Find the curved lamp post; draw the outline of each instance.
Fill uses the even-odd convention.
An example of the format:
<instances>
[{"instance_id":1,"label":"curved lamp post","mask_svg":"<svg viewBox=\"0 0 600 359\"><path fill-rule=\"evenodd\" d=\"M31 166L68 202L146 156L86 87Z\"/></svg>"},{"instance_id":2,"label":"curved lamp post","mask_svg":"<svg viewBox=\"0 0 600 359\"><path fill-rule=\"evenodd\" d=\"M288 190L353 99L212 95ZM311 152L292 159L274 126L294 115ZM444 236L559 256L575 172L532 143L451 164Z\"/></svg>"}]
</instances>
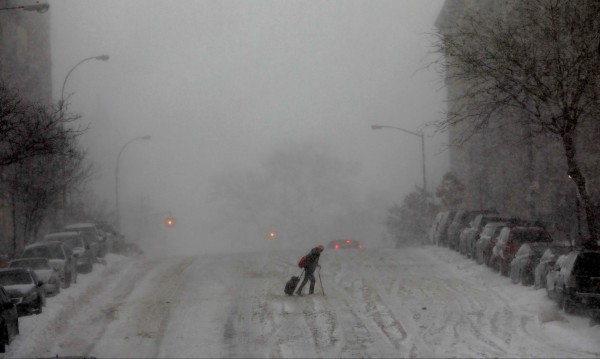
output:
<instances>
[{"instance_id":1,"label":"curved lamp post","mask_svg":"<svg viewBox=\"0 0 600 359\"><path fill-rule=\"evenodd\" d=\"M404 132L415 136L420 137L421 141L422 159L423 184L423 195L425 195L427 182L426 181L426 176L425 153L425 148L424 133L422 132L419 133L411 131L399 127L393 126L373 125L370 127L374 130L376 130L385 128L389 128Z\"/></svg>"},{"instance_id":2,"label":"curved lamp post","mask_svg":"<svg viewBox=\"0 0 600 359\"><path fill-rule=\"evenodd\" d=\"M66 84L68 79L70 75L78 66L87 61L92 60L98 60L105 61L109 60L109 56L104 54L103 55L95 56L86 58L80 61L71 68L65 77L65 78L62 85L61 92L61 99L60 106L62 110L62 108L64 104L64 93Z\"/></svg>"},{"instance_id":3,"label":"curved lamp post","mask_svg":"<svg viewBox=\"0 0 600 359\"><path fill-rule=\"evenodd\" d=\"M116 228L120 233L120 225L119 202L119 171L120 159L122 154L126 147L132 143L137 140L149 140L152 138L148 135L145 136L135 137L124 144L118 154L115 173L115 198L116 204L115 202L116 208L115 206L116 214Z\"/></svg>"}]
</instances>

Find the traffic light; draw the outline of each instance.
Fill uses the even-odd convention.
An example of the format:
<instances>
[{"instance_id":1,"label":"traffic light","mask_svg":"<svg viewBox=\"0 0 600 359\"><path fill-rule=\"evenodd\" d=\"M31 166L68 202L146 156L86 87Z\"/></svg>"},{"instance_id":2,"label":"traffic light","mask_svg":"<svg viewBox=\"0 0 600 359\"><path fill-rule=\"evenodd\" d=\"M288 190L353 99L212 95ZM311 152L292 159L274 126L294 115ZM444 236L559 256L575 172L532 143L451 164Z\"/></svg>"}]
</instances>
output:
<instances>
[{"instance_id":1,"label":"traffic light","mask_svg":"<svg viewBox=\"0 0 600 359\"><path fill-rule=\"evenodd\" d=\"M165 221L165 226L170 228L173 227L174 227L175 223L174 218L172 216L168 216Z\"/></svg>"},{"instance_id":2,"label":"traffic light","mask_svg":"<svg viewBox=\"0 0 600 359\"><path fill-rule=\"evenodd\" d=\"M268 238L271 239L275 239L277 237L277 233L274 231L270 231L268 234Z\"/></svg>"}]
</instances>

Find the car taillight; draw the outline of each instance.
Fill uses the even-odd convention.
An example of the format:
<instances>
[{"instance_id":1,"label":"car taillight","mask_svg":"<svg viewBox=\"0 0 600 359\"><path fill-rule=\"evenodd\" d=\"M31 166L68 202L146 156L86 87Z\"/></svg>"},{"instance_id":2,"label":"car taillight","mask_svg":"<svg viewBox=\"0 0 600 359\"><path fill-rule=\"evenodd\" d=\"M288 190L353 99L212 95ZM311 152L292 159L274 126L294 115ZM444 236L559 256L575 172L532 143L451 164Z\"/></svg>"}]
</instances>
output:
<instances>
[{"instance_id":1,"label":"car taillight","mask_svg":"<svg viewBox=\"0 0 600 359\"><path fill-rule=\"evenodd\" d=\"M335 244L335 249L339 249L339 244Z\"/></svg>"},{"instance_id":2,"label":"car taillight","mask_svg":"<svg viewBox=\"0 0 600 359\"><path fill-rule=\"evenodd\" d=\"M350 240L346 240L346 244L350 244Z\"/></svg>"},{"instance_id":3,"label":"car taillight","mask_svg":"<svg viewBox=\"0 0 600 359\"><path fill-rule=\"evenodd\" d=\"M362 244L360 244L359 243L358 248L363 248Z\"/></svg>"}]
</instances>

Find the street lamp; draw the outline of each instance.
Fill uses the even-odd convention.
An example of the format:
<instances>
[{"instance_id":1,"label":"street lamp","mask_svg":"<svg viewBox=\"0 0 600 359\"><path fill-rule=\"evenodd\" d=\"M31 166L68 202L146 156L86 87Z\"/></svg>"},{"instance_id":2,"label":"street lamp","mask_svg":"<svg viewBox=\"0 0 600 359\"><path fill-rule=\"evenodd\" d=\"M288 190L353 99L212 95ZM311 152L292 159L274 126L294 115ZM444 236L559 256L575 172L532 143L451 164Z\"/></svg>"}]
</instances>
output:
<instances>
[{"instance_id":1,"label":"street lamp","mask_svg":"<svg viewBox=\"0 0 600 359\"><path fill-rule=\"evenodd\" d=\"M372 130L376 130L385 128L389 128L401 131L415 136L420 137L421 141L422 159L423 182L423 197L426 193L426 184L427 186L426 177L425 152L425 148L424 133L422 132L418 133L394 126L372 125Z\"/></svg>"},{"instance_id":2,"label":"street lamp","mask_svg":"<svg viewBox=\"0 0 600 359\"><path fill-rule=\"evenodd\" d=\"M35 11L39 13L43 13L47 12L49 8L49 4L45 3L41 3L41 4L28 5L18 6L12 7L0 8L0 10L14 10L19 9L27 11Z\"/></svg>"},{"instance_id":3,"label":"street lamp","mask_svg":"<svg viewBox=\"0 0 600 359\"><path fill-rule=\"evenodd\" d=\"M148 135L145 136L135 137L124 144L118 154L115 173L115 193L116 225L117 231L121 232L120 231L120 225L119 204L119 169L120 159L123 152L128 145L137 140L150 140L151 137Z\"/></svg>"},{"instance_id":4,"label":"street lamp","mask_svg":"<svg viewBox=\"0 0 600 359\"><path fill-rule=\"evenodd\" d=\"M76 68L83 63L90 60L98 60L105 61L109 60L109 56L104 54L102 55L85 58L76 64L70 69L65 78L62 85L61 92L61 98L60 107L62 110L64 103L64 93L66 84L68 79L70 75L75 69Z\"/></svg>"}]
</instances>

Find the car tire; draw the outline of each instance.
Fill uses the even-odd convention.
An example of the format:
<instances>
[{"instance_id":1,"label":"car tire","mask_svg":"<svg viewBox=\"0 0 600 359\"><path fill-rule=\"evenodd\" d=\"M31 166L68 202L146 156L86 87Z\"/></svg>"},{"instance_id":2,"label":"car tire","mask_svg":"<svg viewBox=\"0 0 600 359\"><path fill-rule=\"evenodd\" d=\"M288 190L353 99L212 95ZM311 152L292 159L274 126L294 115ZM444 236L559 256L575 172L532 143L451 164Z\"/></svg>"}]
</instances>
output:
<instances>
[{"instance_id":1,"label":"car tire","mask_svg":"<svg viewBox=\"0 0 600 359\"><path fill-rule=\"evenodd\" d=\"M561 308L565 313L566 314L573 314L575 310L575 306L574 306L573 302L568 293L567 292L566 294L564 289L561 298Z\"/></svg>"},{"instance_id":2,"label":"car tire","mask_svg":"<svg viewBox=\"0 0 600 359\"><path fill-rule=\"evenodd\" d=\"M2 330L2 334L0 338L0 353L5 353L6 349L6 345L8 344L9 337L8 339L8 331L5 324Z\"/></svg>"},{"instance_id":3,"label":"car tire","mask_svg":"<svg viewBox=\"0 0 600 359\"><path fill-rule=\"evenodd\" d=\"M89 258L85 268L85 273L89 273L92 272L93 268L93 261L90 259Z\"/></svg>"}]
</instances>

